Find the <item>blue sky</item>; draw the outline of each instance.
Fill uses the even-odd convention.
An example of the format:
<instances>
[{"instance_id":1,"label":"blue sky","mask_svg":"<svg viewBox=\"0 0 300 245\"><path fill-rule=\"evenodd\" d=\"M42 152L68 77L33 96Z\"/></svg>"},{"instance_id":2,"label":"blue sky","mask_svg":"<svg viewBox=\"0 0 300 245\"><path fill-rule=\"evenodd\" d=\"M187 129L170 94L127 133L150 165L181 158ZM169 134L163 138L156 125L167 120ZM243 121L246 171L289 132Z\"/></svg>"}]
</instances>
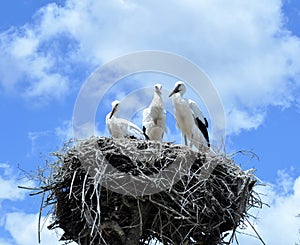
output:
<instances>
[{"instance_id":1,"label":"blue sky","mask_svg":"<svg viewBox=\"0 0 300 245\"><path fill-rule=\"evenodd\" d=\"M28 193L16 188L17 185L35 185L25 182L17 166L28 171L35 171L38 166L44 164L49 152L58 150L71 135L71 122L74 104L81 86L96 68L122 55L141 50L161 50L182 55L203 69L219 92L226 113L227 127L226 149L228 153L240 150L253 150L260 159L247 162L247 158L237 157L237 161L246 169L255 167L257 176L268 185L260 188L271 207L252 211L260 219L254 224L267 244L294 244L300 240L300 219L295 217L300 211L300 168L298 156L300 132L299 127L300 113L300 4L298 0L204 1L188 0L183 3L179 1L136 1L132 0L92 1L61 0L57 1L13 0L0 3L0 110L1 114L0 195L0 244L37 244L36 233L39 198L28 197ZM144 74L144 76L132 76L112 88L101 103L97 111L97 134L107 134L104 125L104 116L110 111L110 102L116 98L121 99L139 86L148 87L160 81L166 90L171 90L176 79L156 74ZM42 244L58 244L56 235L45 228L42 237ZM240 244L257 244L256 239L239 234ZM166 140L179 139L179 131L170 130ZM168 127L174 130L174 122L170 118ZM137 124L140 119L138 114L134 120ZM203 107L198 97L194 99ZM252 233L249 227L245 231Z\"/></svg>"}]
</instances>

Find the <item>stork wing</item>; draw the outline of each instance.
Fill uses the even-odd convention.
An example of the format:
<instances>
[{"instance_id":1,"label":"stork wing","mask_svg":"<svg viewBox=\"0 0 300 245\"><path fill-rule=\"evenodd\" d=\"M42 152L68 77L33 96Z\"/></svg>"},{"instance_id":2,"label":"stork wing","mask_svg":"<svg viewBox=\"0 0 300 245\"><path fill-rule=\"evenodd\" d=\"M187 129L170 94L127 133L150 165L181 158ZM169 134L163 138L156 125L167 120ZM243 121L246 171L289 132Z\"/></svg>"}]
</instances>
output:
<instances>
[{"instance_id":1,"label":"stork wing","mask_svg":"<svg viewBox=\"0 0 300 245\"><path fill-rule=\"evenodd\" d=\"M166 110L163 110L163 114L164 126L164 132L167 133L168 133L167 127L166 124Z\"/></svg>"},{"instance_id":2,"label":"stork wing","mask_svg":"<svg viewBox=\"0 0 300 245\"><path fill-rule=\"evenodd\" d=\"M156 110L150 110L154 108L147 107L149 108L144 109L143 112L143 118L142 123L143 129L148 129L154 127L158 127L162 128L163 131L167 133L166 120L166 111L163 109L159 110L155 109Z\"/></svg>"},{"instance_id":3,"label":"stork wing","mask_svg":"<svg viewBox=\"0 0 300 245\"><path fill-rule=\"evenodd\" d=\"M145 137L142 131L138 126L131 122L127 120L122 118L118 118L119 121L118 122L120 127L123 132L124 135L128 137L132 137L138 139L144 139Z\"/></svg>"},{"instance_id":4,"label":"stork wing","mask_svg":"<svg viewBox=\"0 0 300 245\"><path fill-rule=\"evenodd\" d=\"M203 115L201 111L195 101L194 101L190 99L188 101L189 106L192 111L195 121L196 124L199 129L202 133L208 144L209 146L209 137L207 129L208 127L208 122L206 118Z\"/></svg>"},{"instance_id":5,"label":"stork wing","mask_svg":"<svg viewBox=\"0 0 300 245\"><path fill-rule=\"evenodd\" d=\"M150 110L151 109L147 108L143 110L143 115L142 124L143 130L143 134L147 140L149 140L149 136L147 135L146 130L151 127L152 120L151 119Z\"/></svg>"},{"instance_id":6,"label":"stork wing","mask_svg":"<svg viewBox=\"0 0 300 245\"><path fill-rule=\"evenodd\" d=\"M143 110L143 113L142 126L147 128L151 125L152 121L152 119L150 114L150 110L151 109L147 108Z\"/></svg>"},{"instance_id":7,"label":"stork wing","mask_svg":"<svg viewBox=\"0 0 300 245\"><path fill-rule=\"evenodd\" d=\"M129 130L131 133L130 137L131 136L132 136L137 139L143 139L148 136L144 135L144 134L141 129L136 126L136 125L132 123L132 124L129 125Z\"/></svg>"},{"instance_id":8,"label":"stork wing","mask_svg":"<svg viewBox=\"0 0 300 245\"><path fill-rule=\"evenodd\" d=\"M208 125L208 121L207 120L203 115L196 102L190 99L188 101L189 106L192 111L193 114L195 118L196 119L200 120L205 126L207 129Z\"/></svg>"}]
</instances>

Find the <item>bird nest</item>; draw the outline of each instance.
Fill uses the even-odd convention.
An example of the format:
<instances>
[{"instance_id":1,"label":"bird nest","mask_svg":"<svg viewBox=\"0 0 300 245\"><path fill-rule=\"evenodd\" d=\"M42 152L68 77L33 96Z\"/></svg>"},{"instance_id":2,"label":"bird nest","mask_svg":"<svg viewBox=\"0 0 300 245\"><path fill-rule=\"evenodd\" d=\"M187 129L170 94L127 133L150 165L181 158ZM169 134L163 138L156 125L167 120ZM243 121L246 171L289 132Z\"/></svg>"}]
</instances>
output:
<instances>
[{"instance_id":1,"label":"bird nest","mask_svg":"<svg viewBox=\"0 0 300 245\"><path fill-rule=\"evenodd\" d=\"M80 244L107 244L111 245L128 244L132 245L159 242L163 244L225 244L224 237L243 223L250 207L261 207L261 202L258 195L252 190L256 181L252 171L244 171L231 160L222 154L215 154L206 148L197 152L185 146L149 141L126 139L116 139L101 137L94 137L83 141L76 142L73 146L56 153L58 160L49 164L51 172L42 180L41 187L43 193L47 193L42 202L44 207L51 207L53 219L49 229L61 228L64 232L60 240L74 241Z\"/></svg>"}]
</instances>

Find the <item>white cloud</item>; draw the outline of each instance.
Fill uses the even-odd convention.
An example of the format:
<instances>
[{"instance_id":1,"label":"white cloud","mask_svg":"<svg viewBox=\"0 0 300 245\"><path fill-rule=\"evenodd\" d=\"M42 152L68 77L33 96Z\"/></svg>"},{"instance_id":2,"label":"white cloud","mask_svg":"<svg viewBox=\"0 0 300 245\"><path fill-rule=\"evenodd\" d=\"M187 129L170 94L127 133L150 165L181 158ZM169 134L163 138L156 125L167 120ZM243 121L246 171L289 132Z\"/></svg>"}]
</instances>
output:
<instances>
[{"instance_id":1,"label":"white cloud","mask_svg":"<svg viewBox=\"0 0 300 245\"><path fill-rule=\"evenodd\" d=\"M22 189L18 188L19 184L21 186L32 186L33 183L31 181L21 180L17 178L20 176L16 176L13 172L13 170L8 164L4 163L0 163L0 187L1 185L0 192L0 204L2 200L13 200L11 201L21 200L25 198L26 194Z\"/></svg>"},{"instance_id":2,"label":"white cloud","mask_svg":"<svg viewBox=\"0 0 300 245\"><path fill-rule=\"evenodd\" d=\"M41 144L41 139L45 139L45 138L49 137L49 136L51 132L48 130L44 130L46 131L40 131L28 132L28 137L31 142L31 151L32 152L28 153L28 156L37 154L42 148L41 146L45 147L43 146L45 145Z\"/></svg>"},{"instance_id":3,"label":"white cloud","mask_svg":"<svg viewBox=\"0 0 300 245\"><path fill-rule=\"evenodd\" d=\"M244 110L236 108L233 108L230 110L227 109L227 121L226 123L231 126L228 129L227 134L237 134L243 129L245 130L256 129L263 121L265 113L264 112L252 113L247 110Z\"/></svg>"},{"instance_id":4,"label":"white cloud","mask_svg":"<svg viewBox=\"0 0 300 245\"><path fill-rule=\"evenodd\" d=\"M300 69L300 41L284 28L285 17L282 11L282 0L225 1L220 3L218 0L204 1L189 0L184 2L180 1L129 1L113 0L108 2L87 0L83 1L68 0L64 6L50 4L40 9L34 18L35 22L18 29L12 29L0 35L0 53L5 61L0 67L1 84L8 88L22 84L22 94L27 97L59 98L66 94L76 81L76 77L71 74L85 73L85 67L98 65L129 52L147 49L156 49L174 52L187 57L205 70L212 79L222 96L230 125L230 132L238 132L242 129L255 129L264 121L266 106L273 105L288 107L297 98ZM85 64L84 68L77 64Z\"/></svg>"},{"instance_id":5,"label":"white cloud","mask_svg":"<svg viewBox=\"0 0 300 245\"><path fill-rule=\"evenodd\" d=\"M29 245L38 244L38 214L29 214L22 212L14 212L6 214L5 229L9 232L13 239L13 244L18 245ZM42 222L46 223L42 223L43 227L41 234L41 245L63 244L63 242L58 242L61 235L62 231L49 231L46 226L50 224L49 217L45 222L45 217L42 217ZM69 244L75 244L74 242ZM0 242L1 245L1 239Z\"/></svg>"},{"instance_id":6,"label":"white cloud","mask_svg":"<svg viewBox=\"0 0 300 245\"><path fill-rule=\"evenodd\" d=\"M67 141L73 138L72 123L71 121L63 121L61 125L55 128L55 135L60 139L62 143Z\"/></svg>"},{"instance_id":7,"label":"white cloud","mask_svg":"<svg viewBox=\"0 0 300 245\"><path fill-rule=\"evenodd\" d=\"M13 245L13 243L11 243L11 241L7 239L0 238L0 245Z\"/></svg>"},{"instance_id":8,"label":"white cloud","mask_svg":"<svg viewBox=\"0 0 300 245\"><path fill-rule=\"evenodd\" d=\"M296 216L300 214L300 209L299 205L300 201L300 175L296 180L284 171L279 171L278 173L279 177L276 185L270 185L256 189L261 193L265 194L267 196L261 196L264 202L269 204L271 207L264 206L262 210L258 211L252 209L250 213L258 218L253 225L266 244L274 244L278 245L295 244L300 242L300 217ZM239 244L247 245L260 244L258 240L252 237L244 235L238 235ZM248 227L243 231L252 235L256 235L248 224Z\"/></svg>"},{"instance_id":9,"label":"white cloud","mask_svg":"<svg viewBox=\"0 0 300 245\"><path fill-rule=\"evenodd\" d=\"M55 66L59 65L59 60L49 50L45 50L41 51L41 42L35 30L30 29L30 27L26 26L21 30L15 30L13 33L9 32L0 34L0 51L2 58L0 64L1 64L0 73L2 77L0 82L8 91L20 94L26 98L34 96L35 100L41 98L36 104L46 101L53 97L59 98L67 93L68 87L68 80L66 76L56 68L55 70Z\"/></svg>"}]
</instances>

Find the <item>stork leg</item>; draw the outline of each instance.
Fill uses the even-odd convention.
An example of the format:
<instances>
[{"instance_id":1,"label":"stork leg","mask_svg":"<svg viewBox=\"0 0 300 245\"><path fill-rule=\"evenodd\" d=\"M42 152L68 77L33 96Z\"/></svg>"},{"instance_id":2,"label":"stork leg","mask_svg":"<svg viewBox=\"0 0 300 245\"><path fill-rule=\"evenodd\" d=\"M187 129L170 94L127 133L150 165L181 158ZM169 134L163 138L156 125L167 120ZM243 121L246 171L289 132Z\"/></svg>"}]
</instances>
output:
<instances>
[{"instance_id":1,"label":"stork leg","mask_svg":"<svg viewBox=\"0 0 300 245\"><path fill-rule=\"evenodd\" d=\"M190 141L190 147L192 148L194 144L193 141L193 133L191 138L192 138Z\"/></svg>"},{"instance_id":2,"label":"stork leg","mask_svg":"<svg viewBox=\"0 0 300 245\"><path fill-rule=\"evenodd\" d=\"M187 142L187 138L185 134L184 137L185 145L188 146Z\"/></svg>"}]
</instances>

